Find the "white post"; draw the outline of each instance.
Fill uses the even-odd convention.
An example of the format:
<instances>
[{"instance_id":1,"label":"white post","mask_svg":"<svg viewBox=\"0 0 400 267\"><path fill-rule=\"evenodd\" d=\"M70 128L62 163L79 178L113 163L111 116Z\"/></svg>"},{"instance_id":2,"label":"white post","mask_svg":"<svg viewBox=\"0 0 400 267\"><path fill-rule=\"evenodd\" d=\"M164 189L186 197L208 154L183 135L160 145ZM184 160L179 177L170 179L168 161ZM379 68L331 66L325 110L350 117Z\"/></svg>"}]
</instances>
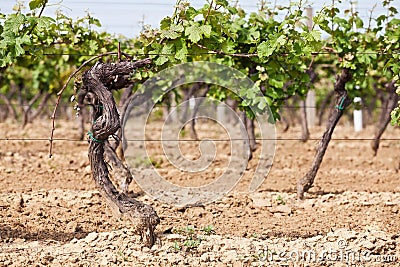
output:
<instances>
[{"instance_id":1,"label":"white post","mask_svg":"<svg viewBox=\"0 0 400 267\"><path fill-rule=\"evenodd\" d=\"M192 111L193 110L195 106L196 100L194 97L191 97L189 100L189 107Z\"/></svg>"},{"instance_id":2,"label":"white post","mask_svg":"<svg viewBox=\"0 0 400 267\"><path fill-rule=\"evenodd\" d=\"M353 111L354 129L357 133L363 129L363 127L362 110L356 109ZM354 99L354 103L362 104L361 103L361 98L359 97L355 97Z\"/></svg>"},{"instance_id":3,"label":"white post","mask_svg":"<svg viewBox=\"0 0 400 267\"><path fill-rule=\"evenodd\" d=\"M310 129L316 125L316 110L315 105L316 107L315 95L315 91L313 90L309 90L306 97L306 108L307 124Z\"/></svg>"},{"instance_id":4,"label":"white post","mask_svg":"<svg viewBox=\"0 0 400 267\"><path fill-rule=\"evenodd\" d=\"M309 90L306 97L306 101L305 106L306 104L306 110L307 124L310 129L316 125L316 107L315 109L316 104L316 100L315 91L313 90ZM313 9L311 6L307 6L309 7L306 7L306 15L308 18L307 24L310 31L312 30L313 24Z\"/></svg>"},{"instance_id":5,"label":"white post","mask_svg":"<svg viewBox=\"0 0 400 267\"><path fill-rule=\"evenodd\" d=\"M362 110L359 109L355 109L353 112L354 129L356 133L357 132L362 131L363 127L363 121L362 114ZM351 6L352 12L353 14L357 12L357 1L353 1L351 2ZM357 106L361 105L362 101L361 97L355 97L353 101L356 105ZM356 31L356 25L354 22L353 26L353 30ZM357 91L359 88L358 84L355 88Z\"/></svg>"}]
</instances>

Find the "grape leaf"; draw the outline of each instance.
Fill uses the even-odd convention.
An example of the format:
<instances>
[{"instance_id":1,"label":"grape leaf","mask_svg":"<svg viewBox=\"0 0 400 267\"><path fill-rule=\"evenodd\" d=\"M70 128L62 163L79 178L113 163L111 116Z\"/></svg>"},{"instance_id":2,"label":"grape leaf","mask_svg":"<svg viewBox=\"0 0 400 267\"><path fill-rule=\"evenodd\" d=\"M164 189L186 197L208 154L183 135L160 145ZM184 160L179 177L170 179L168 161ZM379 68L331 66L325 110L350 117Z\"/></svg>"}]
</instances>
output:
<instances>
[{"instance_id":1,"label":"grape leaf","mask_svg":"<svg viewBox=\"0 0 400 267\"><path fill-rule=\"evenodd\" d=\"M185 34L189 39L191 41L194 43L196 43L201 40L202 34L202 32L199 26L195 24L192 24L192 25L186 28L185 30Z\"/></svg>"},{"instance_id":2,"label":"grape leaf","mask_svg":"<svg viewBox=\"0 0 400 267\"><path fill-rule=\"evenodd\" d=\"M31 0L29 3L30 10L34 10L35 9L40 8L46 4L48 0Z\"/></svg>"}]
</instances>

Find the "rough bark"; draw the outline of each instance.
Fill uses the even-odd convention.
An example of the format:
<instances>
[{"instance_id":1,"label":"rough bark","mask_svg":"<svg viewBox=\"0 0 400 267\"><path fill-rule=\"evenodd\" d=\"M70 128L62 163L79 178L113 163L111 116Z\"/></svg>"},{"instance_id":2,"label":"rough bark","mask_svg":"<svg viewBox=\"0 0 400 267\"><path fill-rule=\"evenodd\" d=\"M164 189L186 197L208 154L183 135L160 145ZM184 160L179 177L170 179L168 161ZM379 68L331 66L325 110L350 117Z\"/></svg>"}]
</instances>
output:
<instances>
[{"instance_id":1,"label":"rough bark","mask_svg":"<svg viewBox=\"0 0 400 267\"><path fill-rule=\"evenodd\" d=\"M128 167L123 163L123 159L122 159L117 155L116 148L115 150L107 140L105 143L105 154L104 154L107 162L111 165L112 169L112 174L115 180L120 182L119 187L122 192L126 194L128 194L128 192L129 186L133 179L133 177ZM121 146L117 146L117 148L119 147Z\"/></svg>"},{"instance_id":2,"label":"rough bark","mask_svg":"<svg viewBox=\"0 0 400 267\"><path fill-rule=\"evenodd\" d=\"M133 181L133 177L129 169L125 163L125 159L123 149L123 143L119 142L122 140L122 133L120 128L113 135L115 138L115 142L111 143L107 141L106 143L104 155L107 162L111 167L112 175L119 183L119 187L122 192L128 194L129 188L129 184ZM81 90L78 96L78 104L81 109L80 130L80 135L82 140L85 134L84 127L87 115L86 109L84 109L85 104L94 105L92 106L101 107L102 105L96 102L96 96L92 93L85 90ZM128 86L124 91L121 98L120 104L122 107L120 118L121 117L120 121L123 121L126 111L128 105L132 98L132 92L131 94L132 87ZM119 86L123 86L122 82ZM130 81L127 81L128 84Z\"/></svg>"},{"instance_id":3,"label":"rough bark","mask_svg":"<svg viewBox=\"0 0 400 267\"><path fill-rule=\"evenodd\" d=\"M160 220L155 211L151 206L140 202L117 190L109 178L109 171L106 163L104 159L105 141L120 128L120 120L115 102L111 92L112 89L119 89L124 85L118 82L118 77L128 75L135 69L150 63L150 59L133 62L122 62L113 64L98 62L83 75L83 85L82 89L90 99L93 110L92 116L93 122L91 129L89 143L89 159L91 166L93 178L99 190L108 203L115 212L131 220L134 225L136 233L141 235L147 246L152 246L155 241L155 237L154 230ZM81 95L80 100L85 97Z\"/></svg>"},{"instance_id":4,"label":"rough bark","mask_svg":"<svg viewBox=\"0 0 400 267\"><path fill-rule=\"evenodd\" d=\"M389 95L382 109L378 126L376 129L375 133L374 138L371 143L371 147L374 153L374 156L376 156L379 148L380 140L381 137L386 129L388 124L390 123L391 117L391 111L396 107L397 107L399 99L399 95L396 92L395 82L393 81L386 85Z\"/></svg>"},{"instance_id":5,"label":"rough bark","mask_svg":"<svg viewBox=\"0 0 400 267\"><path fill-rule=\"evenodd\" d=\"M126 111L132 97L132 85L131 85L124 89L119 102L120 120L123 123ZM122 138L122 133L120 129L119 129L117 133L116 132L117 142L111 144L111 148L115 151L117 151L118 147L122 144L118 141L121 140ZM121 155L120 159L123 159L124 157L125 156Z\"/></svg>"},{"instance_id":6,"label":"rough bark","mask_svg":"<svg viewBox=\"0 0 400 267\"><path fill-rule=\"evenodd\" d=\"M299 199L304 199L304 193L308 191L312 186L314 182L317 173L321 164L327 148L332 136L333 132L345 109L352 103L352 99L347 96L347 92L345 88L345 84L351 79L351 74L349 69L346 68L342 70L340 75L336 77L336 81L334 86L334 90L336 94L336 104L335 109L331 112L327 126L325 131L318 145L317 149L312 165L310 169L303 178L298 180L297 187L297 195Z\"/></svg>"},{"instance_id":7,"label":"rough bark","mask_svg":"<svg viewBox=\"0 0 400 267\"><path fill-rule=\"evenodd\" d=\"M122 132L121 127L114 136L115 136L115 142L111 143L107 142L105 148L105 156L108 162L112 167L112 173L114 177L119 183L119 187L122 192L128 194L129 188L130 183L133 181L133 177L128 167L125 162L125 157L123 147L122 136ZM132 98L132 84L123 90L119 104L120 110L120 122L124 121L126 110Z\"/></svg>"}]
</instances>

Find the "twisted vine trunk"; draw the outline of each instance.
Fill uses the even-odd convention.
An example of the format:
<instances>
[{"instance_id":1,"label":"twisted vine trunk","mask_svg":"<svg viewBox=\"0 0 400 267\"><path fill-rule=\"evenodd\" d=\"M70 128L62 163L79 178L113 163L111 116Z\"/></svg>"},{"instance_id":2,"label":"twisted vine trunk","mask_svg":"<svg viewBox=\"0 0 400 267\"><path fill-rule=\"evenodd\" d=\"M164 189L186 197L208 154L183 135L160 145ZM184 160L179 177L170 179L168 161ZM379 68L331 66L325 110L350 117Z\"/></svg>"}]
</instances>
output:
<instances>
[{"instance_id":1,"label":"twisted vine trunk","mask_svg":"<svg viewBox=\"0 0 400 267\"><path fill-rule=\"evenodd\" d=\"M327 148L332 136L333 132L345 109L352 103L352 99L347 96L347 92L345 88L345 84L351 79L351 74L349 69L345 68L337 78L334 86L334 90L336 94L336 104L335 108L330 115L328 124L322 138L319 143L317 149L311 168L302 179L299 180L297 184L297 195L299 199L304 199L304 193L308 191L312 187L316 175L322 162L324 156Z\"/></svg>"},{"instance_id":2,"label":"twisted vine trunk","mask_svg":"<svg viewBox=\"0 0 400 267\"><path fill-rule=\"evenodd\" d=\"M98 62L90 69L84 73L82 91L79 101L86 99L93 107L92 118L93 122L89 136L89 159L92 171L92 175L99 190L115 213L123 216L130 220L134 224L135 232L141 236L142 240L144 239L146 245L151 247L155 241L155 236L154 231L160 220L155 211L152 207L148 205L131 198L123 192L118 191L109 178L109 172L104 157L108 137L114 134L121 126L117 108L111 90L116 89L120 89L129 83L128 75L135 69L150 63L149 59L134 62L106 63Z\"/></svg>"}]
</instances>

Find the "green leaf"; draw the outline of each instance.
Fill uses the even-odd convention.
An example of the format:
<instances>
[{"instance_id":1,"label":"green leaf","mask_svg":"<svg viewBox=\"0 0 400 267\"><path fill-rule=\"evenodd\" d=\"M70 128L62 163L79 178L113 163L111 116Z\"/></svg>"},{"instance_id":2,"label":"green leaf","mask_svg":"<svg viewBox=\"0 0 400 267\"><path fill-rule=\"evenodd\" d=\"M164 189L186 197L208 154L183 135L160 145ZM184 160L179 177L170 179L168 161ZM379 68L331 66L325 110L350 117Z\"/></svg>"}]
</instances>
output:
<instances>
[{"instance_id":1,"label":"green leaf","mask_svg":"<svg viewBox=\"0 0 400 267\"><path fill-rule=\"evenodd\" d=\"M257 46L257 53L260 58L264 57L268 57L273 53L274 49L275 48L271 47L270 43L266 41L265 41L261 43Z\"/></svg>"},{"instance_id":2,"label":"green leaf","mask_svg":"<svg viewBox=\"0 0 400 267\"><path fill-rule=\"evenodd\" d=\"M310 36L312 36L312 38L316 41L320 41L321 39L321 32L317 30L313 30L310 32Z\"/></svg>"},{"instance_id":3,"label":"green leaf","mask_svg":"<svg viewBox=\"0 0 400 267\"><path fill-rule=\"evenodd\" d=\"M185 29L185 35L188 36L189 40L193 42L194 43L196 43L201 40L203 35L207 38L209 38L211 34L212 27L209 25L204 25L200 26L195 23L191 23L191 25Z\"/></svg>"},{"instance_id":4,"label":"green leaf","mask_svg":"<svg viewBox=\"0 0 400 267\"><path fill-rule=\"evenodd\" d=\"M268 83L272 86L276 88L282 88L284 84L284 82L280 80L275 80L277 79L270 78L268 81ZM274 93L276 93L275 90Z\"/></svg>"},{"instance_id":5,"label":"green leaf","mask_svg":"<svg viewBox=\"0 0 400 267\"><path fill-rule=\"evenodd\" d=\"M161 38L174 39L178 38L180 35L181 34L172 30L165 30L161 32Z\"/></svg>"},{"instance_id":6,"label":"green leaf","mask_svg":"<svg viewBox=\"0 0 400 267\"><path fill-rule=\"evenodd\" d=\"M163 30L170 28L170 25L174 24L173 23L172 18L168 16L164 18L163 18L160 23L160 29Z\"/></svg>"},{"instance_id":7,"label":"green leaf","mask_svg":"<svg viewBox=\"0 0 400 267\"><path fill-rule=\"evenodd\" d=\"M267 104L266 100L262 99L261 98L258 104L258 107L260 110L264 110L267 105Z\"/></svg>"},{"instance_id":8,"label":"green leaf","mask_svg":"<svg viewBox=\"0 0 400 267\"><path fill-rule=\"evenodd\" d=\"M102 26L100 20L96 18L92 17L90 17L89 22L89 24L94 25L98 27L101 27Z\"/></svg>"},{"instance_id":9,"label":"green leaf","mask_svg":"<svg viewBox=\"0 0 400 267\"><path fill-rule=\"evenodd\" d=\"M161 33L161 38L175 39L181 36L181 34L184 30L184 27L181 25L172 24L169 29L162 30Z\"/></svg>"},{"instance_id":10,"label":"green leaf","mask_svg":"<svg viewBox=\"0 0 400 267\"><path fill-rule=\"evenodd\" d=\"M44 29L48 29L51 25L51 24L55 22L55 20L53 18L49 17L41 17L37 19L36 30L41 31Z\"/></svg>"},{"instance_id":11,"label":"green leaf","mask_svg":"<svg viewBox=\"0 0 400 267\"><path fill-rule=\"evenodd\" d=\"M90 40L89 43L89 53L92 54L96 53L97 49L98 49L98 45L97 41L93 40Z\"/></svg>"},{"instance_id":12,"label":"green leaf","mask_svg":"<svg viewBox=\"0 0 400 267\"><path fill-rule=\"evenodd\" d=\"M158 66L160 66L164 64L169 61L169 58L170 54L173 54L174 45L173 43L169 43L171 44L164 45L161 50L160 52L160 56L156 59L155 64Z\"/></svg>"},{"instance_id":13,"label":"green leaf","mask_svg":"<svg viewBox=\"0 0 400 267\"><path fill-rule=\"evenodd\" d=\"M25 51L17 41L15 44L15 56L17 57L21 55L25 54Z\"/></svg>"},{"instance_id":14,"label":"green leaf","mask_svg":"<svg viewBox=\"0 0 400 267\"><path fill-rule=\"evenodd\" d=\"M210 37L212 28L210 25L202 25L201 27L200 25L200 29L202 33L202 35L203 33L205 37L208 38Z\"/></svg>"},{"instance_id":15,"label":"green leaf","mask_svg":"<svg viewBox=\"0 0 400 267\"><path fill-rule=\"evenodd\" d=\"M275 45L277 48L278 46L277 44L279 44L279 46L282 46L287 42L286 40L286 36L284 35L280 35L277 39Z\"/></svg>"},{"instance_id":16,"label":"green leaf","mask_svg":"<svg viewBox=\"0 0 400 267\"><path fill-rule=\"evenodd\" d=\"M185 29L185 34L189 39L191 41L194 43L196 43L201 40L202 35L202 31L200 27L198 25L194 24L191 25Z\"/></svg>"},{"instance_id":17,"label":"green leaf","mask_svg":"<svg viewBox=\"0 0 400 267\"><path fill-rule=\"evenodd\" d=\"M363 28L363 20L359 17L357 17L355 23L357 28Z\"/></svg>"},{"instance_id":18,"label":"green leaf","mask_svg":"<svg viewBox=\"0 0 400 267\"><path fill-rule=\"evenodd\" d=\"M47 2L47 0L31 0L29 3L30 10L31 10L35 9L40 8L46 4Z\"/></svg>"},{"instance_id":19,"label":"green leaf","mask_svg":"<svg viewBox=\"0 0 400 267\"><path fill-rule=\"evenodd\" d=\"M188 52L186 44L183 40L181 43L181 48L178 50L177 51L175 55L175 58L181 61L186 61L187 56Z\"/></svg>"},{"instance_id":20,"label":"green leaf","mask_svg":"<svg viewBox=\"0 0 400 267\"><path fill-rule=\"evenodd\" d=\"M4 24L4 32L10 31L16 34L20 32L21 29L20 29L24 24L26 20L25 16L23 14L17 13L19 14L13 14L9 15Z\"/></svg>"},{"instance_id":21,"label":"green leaf","mask_svg":"<svg viewBox=\"0 0 400 267\"><path fill-rule=\"evenodd\" d=\"M221 46L221 50L226 53L231 53L235 52L235 48L237 44L237 43L234 42L229 39L228 39L223 42Z\"/></svg>"}]
</instances>

